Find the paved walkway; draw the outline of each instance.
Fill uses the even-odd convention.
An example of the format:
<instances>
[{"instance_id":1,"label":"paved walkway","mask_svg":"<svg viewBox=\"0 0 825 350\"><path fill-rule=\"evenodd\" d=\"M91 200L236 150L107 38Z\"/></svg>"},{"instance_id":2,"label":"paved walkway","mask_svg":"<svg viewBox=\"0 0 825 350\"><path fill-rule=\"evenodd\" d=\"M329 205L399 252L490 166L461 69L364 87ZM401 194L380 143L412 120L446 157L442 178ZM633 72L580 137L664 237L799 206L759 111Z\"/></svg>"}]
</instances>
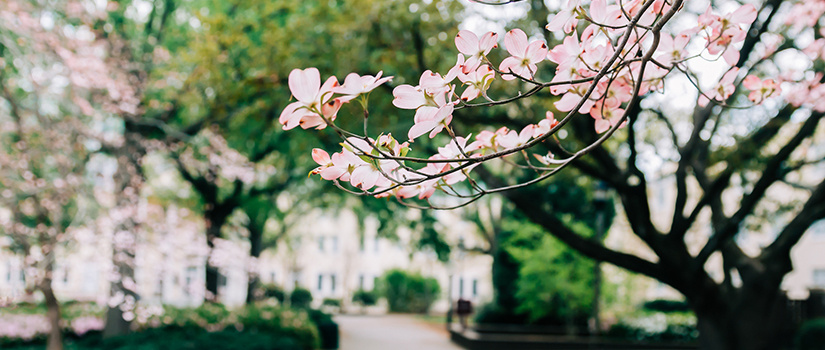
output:
<instances>
[{"instance_id":1,"label":"paved walkway","mask_svg":"<svg viewBox=\"0 0 825 350\"><path fill-rule=\"evenodd\" d=\"M418 350L422 349L431 350L462 350L462 348L452 343L446 330L442 325L429 324L412 316L402 315L383 315L379 316L367 315L337 315L334 320L339 324L340 334L340 350Z\"/></svg>"}]
</instances>

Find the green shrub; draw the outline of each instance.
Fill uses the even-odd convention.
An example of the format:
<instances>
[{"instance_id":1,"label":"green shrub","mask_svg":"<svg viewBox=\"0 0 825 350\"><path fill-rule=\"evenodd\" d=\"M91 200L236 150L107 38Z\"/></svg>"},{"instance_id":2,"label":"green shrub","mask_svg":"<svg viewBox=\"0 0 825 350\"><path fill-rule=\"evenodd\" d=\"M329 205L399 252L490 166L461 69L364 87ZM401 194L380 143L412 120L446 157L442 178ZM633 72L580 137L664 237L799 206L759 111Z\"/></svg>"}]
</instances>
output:
<instances>
[{"instance_id":1,"label":"green shrub","mask_svg":"<svg viewBox=\"0 0 825 350\"><path fill-rule=\"evenodd\" d=\"M256 350L269 350L273 349L286 350L306 350L315 349L315 343L307 344L302 340L292 336L278 333L251 331L242 331L232 328L214 332L208 332L202 329L189 327L171 327L156 328L134 333L124 336L101 340L99 344L101 348L124 350L144 350L156 349L161 350L194 349L228 350L233 349Z\"/></svg>"},{"instance_id":2,"label":"green shrub","mask_svg":"<svg viewBox=\"0 0 825 350\"><path fill-rule=\"evenodd\" d=\"M432 303L439 297L440 289L438 282L433 278L426 278L416 273L411 273L398 269L386 271L379 282L381 293L387 300L390 312L402 312L427 313Z\"/></svg>"},{"instance_id":3,"label":"green shrub","mask_svg":"<svg viewBox=\"0 0 825 350\"><path fill-rule=\"evenodd\" d=\"M338 349L339 345L339 329L337 323L335 323L330 315L318 310L310 309L308 313L310 320L317 326L320 338L321 349Z\"/></svg>"},{"instance_id":4,"label":"green shrub","mask_svg":"<svg viewBox=\"0 0 825 350\"><path fill-rule=\"evenodd\" d=\"M288 344L295 344L303 349L309 349L316 348L319 341L317 328L304 310L296 310L268 305L252 305L233 311L229 311L221 304L205 304L197 308L189 309L165 308L163 315L158 315L159 321L150 320L147 325L160 325L159 327L145 328L144 331L155 332L155 329L165 329L176 336L179 332L197 334L205 332L217 342L223 335L228 337L233 334L249 342L248 346L239 346L235 348L256 348L259 341L275 341L286 344L284 348L291 349L296 348ZM263 339L255 334L267 334ZM282 341L278 338L288 339ZM210 333L221 333L216 335ZM214 345L219 347L224 345Z\"/></svg>"},{"instance_id":5,"label":"green shrub","mask_svg":"<svg viewBox=\"0 0 825 350\"><path fill-rule=\"evenodd\" d=\"M696 319L694 315L690 313L675 313L677 312L668 313L656 312L633 317L626 318L611 327L607 335L613 337L635 340L650 341L695 341L698 337L699 333L696 327Z\"/></svg>"},{"instance_id":6,"label":"green shrub","mask_svg":"<svg viewBox=\"0 0 825 350\"><path fill-rule=\"evenodd\" d=\"M505 309L494 302L491 302L478 307L476 312L475 319L476 323L483 324L528 324L530 320L527 314L516 313L514 310Z\"/></svg>"},{"instance_id":7,"label":"green shrub","mask_svg":"<svg viewBox=\"0 0 825 350\"><path fill-rule=\"evenodd\" d=\"M648 301L643 304L643 309L650 311L667 313L678 312L687 312L691 310L689 306L686 301L674 300L660 299Z\"/></svg>"},{"instance_id":8,"label":"green shrub","mask_svg":"<svg viewBox=\"0 0 825 350\"><path fill-rule=\"evenodd\" d=\"M290 293L290 306L297 308L309 308L311 303L313 299L312 295L310 291L304 288L297 287Z\"/></svg>"},{"instance_id":9,"label":"green shrub","mask_svg":"<svg viewBox=\"0 0 825 350\"><path fill-rule=\"evenodd\" d=\"M367 291L362 289L358 289L360 290L355 291L352 298L353 303L359 304L363 306L372 306L376 304L378 297L374 291Z\"/></svg>"},{"instance_id":10,"label":"green shrub","mask_svg":"<svg viewBox=\"0 0 825 350\"><path fill-rule=\"evenodd\" d=\"M286 294L283 288L276 284L265 284L261 287L263 290L263 294L265 298L269 299L273 299L277 300L280 304L284 304Z\"/></svg>"},{"instance_id":11,"label":"green shrub","mask_svg":"<svg viewBox=\"0 0 825 350\"><path fill-rule=\"evenodd\" d=\"M84 302L71 300L60 304L61 317L65 320L72 320L78 317L92 316L103 317L106 310L105 306L99 305L94 302ZM5 314L20 314L45 315L47 311L46 305L43 303L21 302L0 309L0 318Z\"/></svg>"},{"instance_id":12,"label":"green shrub","mask_svg":"<svg viewBox=\"0 0 825 350\"><path fill-rule=\"evenodd\" d=\"M807 321L801 326L796 338L797 350L825 350L825 318L821 318Z\"/></svg>"},{"instance_id":13,"label":"green shrub","mask_svg":"<svg viewBox=\"0 0 825 350\"><path fill-rule=\"evenodd\" d=\"M324 306L335 307L340 308L342 304L342 303L341 299L333 298L324 298L322 302L323 307Z\"/></svg>"},{"instance_id":14,"label":"green shrub","mask_svg":"<svg viewBox=\"0 0 825 350\"><path fill-rule=\"evenodd\" d=\"M152 316L144 323L138 324L138 330L128 335L103 340L99 332L90 332L81 336L66 334L66 349L121 349L125 350L176 349L211 349L222 350L227 349L262 350L266 349L293 350L327 349L326 343L337 344L337 326L329 315L313 310L296 310L270 305L247 306L236 310L227 310L223 305L205 304L199 307L183 309L171 307L165 307L162 314ZM2 348L34 349L44 347L45 337L35 339L0 342Z\"/></svg>"}]
</instances>

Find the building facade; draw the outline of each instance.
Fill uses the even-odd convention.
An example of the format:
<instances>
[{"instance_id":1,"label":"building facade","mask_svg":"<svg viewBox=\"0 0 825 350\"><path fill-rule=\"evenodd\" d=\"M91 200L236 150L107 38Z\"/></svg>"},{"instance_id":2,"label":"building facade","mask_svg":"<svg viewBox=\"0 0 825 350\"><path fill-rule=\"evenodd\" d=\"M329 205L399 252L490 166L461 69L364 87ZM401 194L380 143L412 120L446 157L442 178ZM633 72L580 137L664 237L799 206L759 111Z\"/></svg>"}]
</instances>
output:
<instances>
[{"instance_id":1,"label":"building facade","mask_svg":"<svg viewBox=\"0 0 825 350\"><path fill-rule=\"evenodd\" d=\"M299 225L273 249L267 250L256 261L249 257L249 243L243 237L243 231L226 235L235 238L217 241L211 255L206 245L203 224L184 209L146 205L145 214L153 224L143 233L137 248L135 278L141 303L170 305L188 307L200 305L205 297L205 265L208 257L220 269L219 300L227 306L239 306L245 303L249 274L257 274L262 283L274 283L289 291L299 286L312 292L316 306L326 299L339 299L345 308L352 306L352 294L359 289L374 290L379 277L388 269L402 269L435 278L441 287L441 296L433 306L432 312L446 312L451 301L463 297L478 304L492 300L491 256L454 251L449 263L440 262L434 252L413 249L414 233L405 229L399 229L396 240L377 236L378 222L373 218L360 222L352 212L344 210L334 215L319 210L308 214L303 221L311 224ZM107 302L111 265L111 245L102 235L64 248L58 254L59 265L55 271L54 288L59 300ZM21 258L4 249L0 254L0 296L16 301L34 300L40 297L26 292L26 272ZM445 238L454 246L460 240L473 243L476 238L471 224L462 221L454 214L444 212L440 221L446 229Z\"/></svg>"}]
</instances>

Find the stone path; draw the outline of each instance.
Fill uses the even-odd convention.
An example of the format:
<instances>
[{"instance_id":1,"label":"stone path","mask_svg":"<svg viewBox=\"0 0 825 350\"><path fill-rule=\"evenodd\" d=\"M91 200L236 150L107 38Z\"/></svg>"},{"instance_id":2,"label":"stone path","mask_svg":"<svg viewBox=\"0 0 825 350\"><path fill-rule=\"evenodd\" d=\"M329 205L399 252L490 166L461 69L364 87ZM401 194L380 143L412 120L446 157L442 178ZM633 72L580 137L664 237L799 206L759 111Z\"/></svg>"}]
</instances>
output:
<instances>
[{"instance_id":1,"label":"stone path","mask_svg":"<svg viewBox=\"0 0 825 350\"><path fill-rule=\"evenodd\" d=\"M442 325L430 324L406 315L337 315L334 320L339 324L340 336L340 350L418 350L422 349L431 350L462 350L462 348L452 343L446 330Z\"/></svg>"}]
</instances>

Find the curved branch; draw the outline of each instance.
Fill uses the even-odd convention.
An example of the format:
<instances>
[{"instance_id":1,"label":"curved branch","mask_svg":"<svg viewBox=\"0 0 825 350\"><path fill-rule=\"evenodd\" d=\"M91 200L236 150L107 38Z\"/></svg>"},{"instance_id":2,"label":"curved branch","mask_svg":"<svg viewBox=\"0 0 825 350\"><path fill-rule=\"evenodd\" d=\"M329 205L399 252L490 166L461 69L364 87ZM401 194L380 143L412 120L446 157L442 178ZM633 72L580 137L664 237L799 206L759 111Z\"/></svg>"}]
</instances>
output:
<instances>
[{"instance_id":1,"label":"curved branch","mask_svg":"<svg viewBox=\"0 0 825 350\"><path fill-rule=\"evenodd\" d=\"M786 259L790 253L790 249L799 242L802 236L813 223L819 220L825 219L825 180L823 180L816 188L800 212L794 218L779 234L776 240L762 251L760 258L768 263L780 259Z\"/></svg>"},{"instance_id":2,"label":"curved branch","mask_svg":"<svg viewBox=\"0 0 825 350\"><path fill-rule=\"evenodd\" d=\"M509 191L504 194L515 206L533 222L543 227L552 235L572 248L593 259L607 262L626 269L665 281L671 281L658 264L638 257L634 255L620 252L607 248L597 241L588 239L578 235L554 215L543 211L530 194L523 191ZM503 182L485 168L481 167L477 171L487 183L496 186Z\"/></svg>"},{"instance_id":3,"label":"curved branch","mask_svg":"<svg viewBox=\"0 0 825 350\"><path fill-rule=\"evenodd\" d=\"M794 137L769 160L761 177L755 184L751 192L742 199L740 208L735 214L725 220L722 227L716 231L696 257L696 265L703 265L712 253L719 249L722 245L736 234L745 218L750 215L755 207L764 196L768 188L774 183L785 176L786 172L782 165L805 139L812 135L823 116L823 113L815 113L808 118Z\"/></svg>"}]
</instances>

